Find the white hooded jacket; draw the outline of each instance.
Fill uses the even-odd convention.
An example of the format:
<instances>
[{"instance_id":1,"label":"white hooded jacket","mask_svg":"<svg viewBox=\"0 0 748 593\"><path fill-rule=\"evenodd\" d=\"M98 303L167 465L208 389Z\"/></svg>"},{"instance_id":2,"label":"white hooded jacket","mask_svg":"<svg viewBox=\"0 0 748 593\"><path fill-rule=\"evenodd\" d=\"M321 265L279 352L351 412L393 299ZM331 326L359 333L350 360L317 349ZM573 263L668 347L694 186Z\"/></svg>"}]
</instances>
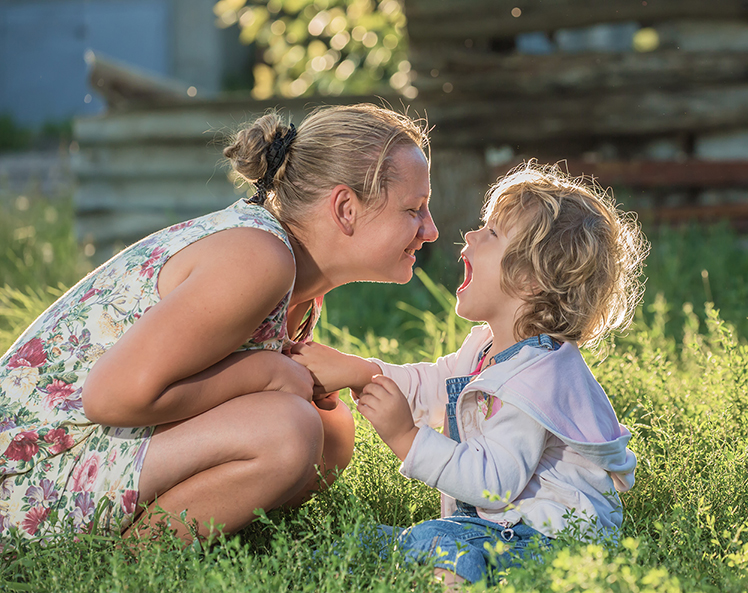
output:
<instances>
[{"instance_id":1,"label":"white hooded jacket","mask_svg":"<svg viewBox=\"0 0 748 593\"><path fill-rule=\"evenodd\" d=\"M620 424L604 391L594 378L575 344L566 342L556 352L525 345L513 358L487 368L465 387L457 402L457 421L461 443L433 429L443 426L447 397L446 379L472 374L483 351L492 338L489 327L476 326L457 352L440 358L434 363L391 365L375 359L385 375L393 379L407 397L419 431L400 471L406 477L418 479L442 492L442 517L455 513L455 498L477 507L479 517L504 524L514 524L521 520L550 538L566 526L571 517L577 517L584 527L596 518L598 529L617 529L622 523L621 503L617 493L633 487L636 458L626 446L631 436L628 429ZM499 495L488 498L483 492Z\"/></svg>"}]
</instances>

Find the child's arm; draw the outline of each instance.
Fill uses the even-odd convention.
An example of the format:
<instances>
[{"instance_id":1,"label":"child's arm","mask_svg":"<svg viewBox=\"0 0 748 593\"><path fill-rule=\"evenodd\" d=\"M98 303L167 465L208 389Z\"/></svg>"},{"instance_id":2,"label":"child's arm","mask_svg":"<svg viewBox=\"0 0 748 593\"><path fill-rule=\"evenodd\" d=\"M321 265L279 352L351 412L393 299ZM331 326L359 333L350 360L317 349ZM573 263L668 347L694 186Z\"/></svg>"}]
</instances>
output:
<instances>
[{"instance_id":1,"label":"child's arm","mask_svg":"<svg viewBox=\"0 0 748 593\"><path fill-rule=\"evenodd\" d=\"M536 470L546 450L549 434L547 430L536 421L516 407L504 402L500 409L483 427L482 432L459 443L445 435L424 426L420 429L400 470L402 474L409 478L417 479L456 499L487 509L501 509L523 492ZM485 491L499 496L497 500L489 500L483 496Z\"/></svg>"},{"instance_id":2,"label":"child's arm","mask_svg":"<svg viewBox=\"0 0 748 593\"><path fill-rule=\"evenodd\" d=\"M308 368L315 382L315 394L330 393L348 387L358 394L371 380L373 376L382 372L377 364L357 356L346 354L327 346L313 342L296 343L292 348L290 356L294 361Z\"/></svg>"}]
</instances>

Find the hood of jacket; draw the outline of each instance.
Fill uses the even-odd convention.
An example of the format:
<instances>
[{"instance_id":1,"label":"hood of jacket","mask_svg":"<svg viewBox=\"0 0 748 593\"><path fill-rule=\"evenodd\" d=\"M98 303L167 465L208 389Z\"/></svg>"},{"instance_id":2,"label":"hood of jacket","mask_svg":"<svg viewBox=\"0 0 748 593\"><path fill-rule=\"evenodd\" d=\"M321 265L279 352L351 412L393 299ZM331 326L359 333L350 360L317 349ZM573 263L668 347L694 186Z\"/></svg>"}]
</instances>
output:
<instances>
[{"instance_id":1,"label":"hood of jacket","mask_svg":"<svg viewBox=\"0 0 748 593\"><path fill-rule=\"evenodd\" d=\"M490 367L465 388L471 391L481 391L517 407L529 415L578 453L609 472L618 491L627 491L633 486L636 457L627 447L631 434L627 427L619 423L607 395L594 377L575 344L566 342L558 350L539 356L531 356L526 347L518 354L518 358L527 358L526 362L514 361L513 372L507 373L501 363Z\"/></svg>"}]
</instances>

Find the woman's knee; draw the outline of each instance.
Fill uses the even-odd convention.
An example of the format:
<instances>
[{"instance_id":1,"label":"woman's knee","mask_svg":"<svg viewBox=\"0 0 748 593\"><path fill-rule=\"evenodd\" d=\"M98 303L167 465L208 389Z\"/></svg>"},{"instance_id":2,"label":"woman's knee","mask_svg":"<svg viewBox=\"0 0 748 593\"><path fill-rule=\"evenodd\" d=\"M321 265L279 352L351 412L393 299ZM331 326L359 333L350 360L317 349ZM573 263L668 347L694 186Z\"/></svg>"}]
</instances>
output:
<instances>
[{"instance_id":1,"label":"woman's knee","mask_svg":"<svg viewBox=\"0 0 748 593\"><path fill-rule=\"evenodd\" d=\"M322 456L324 441L324 430L322 420L312 404L296 396L289 396L290 398L282 407L282 412L275 422L276 428L272 433L272 443L269 443L277 462L288 469L296 467L301 471L314 471L314 465L318 463ZM278 393L279 397L287 395Z\"/></svg>"}]
</instances>

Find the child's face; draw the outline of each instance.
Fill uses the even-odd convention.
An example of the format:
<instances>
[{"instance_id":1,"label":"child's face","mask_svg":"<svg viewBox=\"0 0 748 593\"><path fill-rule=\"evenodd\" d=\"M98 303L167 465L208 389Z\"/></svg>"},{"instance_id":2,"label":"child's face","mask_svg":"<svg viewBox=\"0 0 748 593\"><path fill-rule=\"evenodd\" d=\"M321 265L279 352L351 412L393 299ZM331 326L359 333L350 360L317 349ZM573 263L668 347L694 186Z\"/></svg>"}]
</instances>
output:
<instances>
[{"instance_id":1,"label":"child's face","mask_svg":"<svg viewBox=\"0 0 748 593\"><path fill-rule=\"evenodd\" d=\"M516 226L511 226L502 231L495 222L489 221L481 229L466 233L466 245L463 249L461 255L465 265L465 280L457 290L457 314L464 318L472 321L489 323L495 334L503 328L512 328L517 311L524 304L520 298L509 294L502 289L501 281L502 269L502 259L511 240L516 234Z\"/></svg>"}]
</instances>

